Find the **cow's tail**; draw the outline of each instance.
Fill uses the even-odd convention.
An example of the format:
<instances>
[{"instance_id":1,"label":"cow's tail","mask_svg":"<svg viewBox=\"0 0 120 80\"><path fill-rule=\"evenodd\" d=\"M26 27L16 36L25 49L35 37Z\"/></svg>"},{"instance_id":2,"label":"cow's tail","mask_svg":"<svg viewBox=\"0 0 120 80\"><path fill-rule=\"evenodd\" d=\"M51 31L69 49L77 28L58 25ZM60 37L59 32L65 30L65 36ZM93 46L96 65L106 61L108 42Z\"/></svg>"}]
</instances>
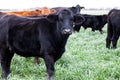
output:
<instances>
[{"instance_id":1,"label":"cow's tail","mask_svg":"<svg viewBox=\"0 0 120 80\"><path fill-rule=\"evenodd\" d=\"M106 44L106 48L110 48L110 46L113 34L113 26L112 26L110 17L109 16L107 21L108 23L107 27L107 31Z\"/></svg>"},{"instance_id":2,"label":"cow's tail","mask_svg":"<svg viewBox=\"0 0 120 80\"><path fill-rule=\"evenodd\" d=\"M107 20L108 24L107 28L110 32L114 32L112 31L113 29L112 30L113 26L112 26L110 17L109 16Z\"/></svg>"},{"instance_id":3,"label":"cow's tail","mask_svg":"<svg viewBox=\"0 0 120 80\"><path fill-rule=\"evenodd\" d=\"M107 34L108 36L112 36L113 34L113 28L110 17L109 16L107 20L108 24L107 29Z\"/></svg>"}]
</instances>

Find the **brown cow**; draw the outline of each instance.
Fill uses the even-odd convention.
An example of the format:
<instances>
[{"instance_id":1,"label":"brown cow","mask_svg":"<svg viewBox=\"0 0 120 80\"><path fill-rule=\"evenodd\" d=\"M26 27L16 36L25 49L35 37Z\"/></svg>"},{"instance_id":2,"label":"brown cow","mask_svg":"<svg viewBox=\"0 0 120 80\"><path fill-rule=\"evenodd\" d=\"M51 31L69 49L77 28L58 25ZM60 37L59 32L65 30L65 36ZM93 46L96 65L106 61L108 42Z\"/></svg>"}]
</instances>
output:
<instances>
[{"instance_id":1,"label":"brown cow","mask_svg":"<svg viewBox=\"0 0 120 80\"><path fill-rule=\"evenodd\" d=\"M44 7L40 9L30 10L17 11L13 11L5 12L7 14L14 14L18 16L32 16L45 15L52 13L56 12L55 11L54 9L50 9L46 7Z\"/></svg>"}]
</instances>

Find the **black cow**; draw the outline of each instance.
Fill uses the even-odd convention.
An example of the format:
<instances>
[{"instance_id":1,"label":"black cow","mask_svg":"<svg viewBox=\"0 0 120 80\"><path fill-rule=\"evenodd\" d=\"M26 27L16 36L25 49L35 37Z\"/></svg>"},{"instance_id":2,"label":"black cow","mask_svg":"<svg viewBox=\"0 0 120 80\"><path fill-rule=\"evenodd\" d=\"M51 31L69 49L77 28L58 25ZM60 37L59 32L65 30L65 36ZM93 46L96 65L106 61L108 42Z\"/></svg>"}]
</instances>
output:
<instances>
[{"instance_id":1,"label":"black cow","mask_svg":"<svg viewBox=\"0 0 120 80\"><path fill-rule=\"evenodd\" d=\"M56 61L60 58L65 51L65 46L68 38L70 34L72 34L73 27L73 23L79 22L83 21L83 17L82 19L81 15L73 15L73 13L68 9L62 9L62 10L54 14L50 14L45 17L32 17L34 18L27 17L23 17L12 15L8 15L1 13L0 14L0 47L1 61L2 73L2 77L5 78L9 75L10 71L10 65L12 58L14 55L14 53L16 53L22 56L27 57L35 57L37 56L43 58L45 62L47 70L48 76L48 80L54 80L54 65Z\"/></svg>"},{"instance_id":2,"label":"black cow","mask_svg":"<svg viewBox=\"0 0 120 80\"><path fill-rule=\"evenodd\" d=\"M74 29L75 31L79 32L79 31L82 25L84 29L91 28L92 28L92 31L99 30L100 32L101 33L102 33L102 29L107 22L107 15L94 15L82 14L85 19L85 21L81 24L75 26Z\"/></svg>"},{"instance_id":3,"label":"black cow","mask_svg":"<svg viewBox=\"0 0 120 80\"><path fill-rule=\"evenodd\" d=\"M120 35L120 10L114 9L112 9L108 14L108 21L107 32L106 43L106 47L109 48L110 48L110 45L112 41L112 48L117 48L117 41Z\"/></svg>"},{"instance_id":4,"label":"black cow","mask_svg":"<svg viewBox=\"0 0 120 80\"><path fill-rule=\"evenodd\" d=\"M84 9L85 7L78 5L77 4L74 8L74 6L69 8L74 14L80 14L81 9Z\"/></svg>"},{"instance_id":5,"label":"black cow","mask_svg":"<svg viewBox=\"0 0 120 80\"><path fill-rule=\"evenodd\" d=\"M51 8L57 11L55 12L57 12L64 8L70 9L73 13L74 15L77 14L79 15L81 10L81 9L85 8L80 6L81 5L77 5L74 7L75 6L69 7L57 7ZM39 57L35 57L35 63L38 64L40 63ZM36 17L34 16L29 16L32 17ZM81 24L80 21L79 24ZM44 17L46 16L45 14ZM83 16L83 18L84 18L84 17Z\"/></svg>"}]
</instances>

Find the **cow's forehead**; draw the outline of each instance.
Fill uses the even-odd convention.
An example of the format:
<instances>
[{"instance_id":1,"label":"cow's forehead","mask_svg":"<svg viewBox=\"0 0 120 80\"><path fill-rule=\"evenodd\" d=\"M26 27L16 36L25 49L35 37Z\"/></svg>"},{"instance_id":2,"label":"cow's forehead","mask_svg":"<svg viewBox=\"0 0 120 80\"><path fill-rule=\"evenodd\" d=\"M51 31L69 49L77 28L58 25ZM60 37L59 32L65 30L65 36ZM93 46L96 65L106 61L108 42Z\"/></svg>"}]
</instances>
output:
<instances>
[{"instance_id":1,"label":"cow's forehead","mask_svg":"<svg viewBox=\"0 0 120 80\"><path fill-rule=\"evenodd\" d=\"M71 15L71 11L67 10L64 10L61 12L62 14Z\"/></svg>"},{"instance_id":2,"label":"cow's forehead","mask_svg":"<svg viewBox=\"0 0 120 80\"><path fill-rule=\"evenodd\" d=\"M59 15L61 17L69 17L67 16L73 17L73 15L72 11L68 10L69 9L65 9L61 11Z\"/></svg>"}]
</instances>

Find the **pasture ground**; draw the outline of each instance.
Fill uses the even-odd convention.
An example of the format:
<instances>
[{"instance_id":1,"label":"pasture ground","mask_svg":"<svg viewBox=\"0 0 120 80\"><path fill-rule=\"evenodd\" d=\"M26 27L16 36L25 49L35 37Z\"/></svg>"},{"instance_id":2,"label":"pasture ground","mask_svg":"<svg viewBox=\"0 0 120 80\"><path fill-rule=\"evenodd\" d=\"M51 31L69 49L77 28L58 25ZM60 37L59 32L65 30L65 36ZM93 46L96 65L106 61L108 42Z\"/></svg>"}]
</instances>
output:
<instances>
[{"instance_id":1,"label":"pasture ground","mask_svg":"<svg viewBox=\"0 0 120 80\"><path fill-rule=\"evenodd\" d=\"M105 26L103 29L104 33L102 34L101 35L98 31L92 32L91 29L83 30L85 29L81 28L81 31L77 33L78 32L73 33L70 37L67 43L66 47L66 51L63 55L62 58L57 61L55 65L55 70L56 68L55 75L55 80L120 80L120 42L118 42L118 48L114 50L112 49L108 49L105 47L106 31L107 25L105 25ZM11 69L12 73L9 75L8 80L46 80L46 70L45 65L43 59L41 59L41 63L39 65L35 65L34 62L34 58L26 58L15 55L12 61L11 65ZM103 11L82 11L82 13L91 14L103 14L108 12L106 10L105 12ZM0 72L1 74L1 69Z\"/></svg>"}]
</instances>

